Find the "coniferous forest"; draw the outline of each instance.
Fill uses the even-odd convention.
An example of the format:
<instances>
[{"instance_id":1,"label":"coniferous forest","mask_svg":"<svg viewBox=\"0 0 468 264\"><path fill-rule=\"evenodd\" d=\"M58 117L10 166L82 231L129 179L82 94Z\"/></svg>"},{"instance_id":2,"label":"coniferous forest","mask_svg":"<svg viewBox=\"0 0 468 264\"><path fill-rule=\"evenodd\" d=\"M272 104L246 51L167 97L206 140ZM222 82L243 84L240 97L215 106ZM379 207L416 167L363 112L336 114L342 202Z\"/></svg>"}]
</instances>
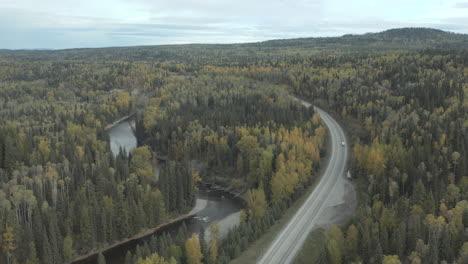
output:
<instances>
[{"instance_id":1,"label":"coniferous forest","mask_svg":"<svg viewBox=\"0 0 468 264\"><path fill-rule=\"evenodd\" d=\"M186 214L193 208L201 182L215 183L242 192L245 205L239 225L222 238L214 226L210 242L182 227L175 236L165 234L152 236L149 242L126 254L125 263L229 263L260 238L317 179L327 153L327 130L314 109L304 107L290 96L301 97L323 108L341 122L349 137L352 149L349 164L358 198L358 206L353 217L343 225L330 227L311 234L296 263L468 263L468 36L429 29L408 28L385 31L381 33L338 37L267 41L258 43L225 45L184 45L42 51L0 51L0 263L54 264L67 263L91 252L98 254L97 263L107 263L101 249ZM123 150L117 155L111 153L108 130L116 120L133 115L138 146L128 153Z\"/></svg>"}]
</instances>

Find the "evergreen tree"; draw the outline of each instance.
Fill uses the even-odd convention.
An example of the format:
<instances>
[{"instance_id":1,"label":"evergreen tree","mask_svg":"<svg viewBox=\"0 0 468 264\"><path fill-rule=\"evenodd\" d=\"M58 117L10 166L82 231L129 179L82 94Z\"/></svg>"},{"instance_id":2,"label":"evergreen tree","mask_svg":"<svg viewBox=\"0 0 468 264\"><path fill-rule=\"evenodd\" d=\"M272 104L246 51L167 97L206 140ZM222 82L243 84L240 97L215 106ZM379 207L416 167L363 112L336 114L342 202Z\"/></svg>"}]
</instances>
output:
<instances>
[{"instance_id":1,"label":"evergreen tree","mask_svg":"<svg viewBox=\"0 0 468 264\"><path fill-rule=\"evenodd\" d=\"M127 264L133 264L132 259L132 255L130 251L127 251L125 258L125 259L124 263Z\"/></svg>"}]
</instances>

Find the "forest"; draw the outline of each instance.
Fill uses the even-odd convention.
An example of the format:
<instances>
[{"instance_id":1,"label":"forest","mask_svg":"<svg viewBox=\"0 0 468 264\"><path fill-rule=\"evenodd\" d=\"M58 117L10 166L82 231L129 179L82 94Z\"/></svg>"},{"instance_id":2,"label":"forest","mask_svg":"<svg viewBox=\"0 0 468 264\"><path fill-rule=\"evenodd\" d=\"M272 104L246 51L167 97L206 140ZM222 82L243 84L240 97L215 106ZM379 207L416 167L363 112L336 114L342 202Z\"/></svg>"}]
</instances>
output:
<instances>
[{"instance_id":1,"label":"forest","mask_svg":"<svg viewBox=\"0 0 468 264\"><path fill-rule=\"evenodd\" d=\"M352 142L350 166L360 203L353 217L346 224L312 232L296 263L468 263L468 49L468 36L429 29L395 29L376 34L348 35L338 38L314 38L227 45L192 45L44 51L0 51L0 258L2 263L65 263L132 236L191 211L201 180L233 187L244 194L245 208L239 225L222 239L213 225L214 240L204 241L202 235L190 234L182 227L175 238L166 234L151 237L151 241L126 254L125 263L229 263L265 233L317 178L326 150L327 132L318 115L292 99L290 95L302 97L325 109L342 123ZM136 118L135 134L139 146L129 153L122 151L114 157L110 149L107 127L120 118L134 114ZM159 163L160 177L155 177L156 157L167 157L167 162ZM105 257L99 253L98 264L106 263Z\"/></svg>"},{"instance_id":2,"label":"forest","mask_svg":"<svg viewBox=\"0 0 468 264\"><path fill-rule=\"evenodd\" d=\"M352 170L357 177L358 192L360 196L360 205L355 217L349 224L340 228L332 227L326 234L321 263L361 262L366 263L443 263L467 263L468 251L466 229L468 225L468 179L467 175L468 119L467 79L468 73L466 51L444 51L432 50L408 54L374 57L356 60L351 64L329 60L326 66L312 66L295 78L292 85L296 92L325 104L340 117L358 125L353 132Z\"/></svg>"},{"instance_id":3,"label":"forest","mask_svg":"<svg viewBox=\"0 0 468 264\"><path fill-rule=\"evenodd\" d=\"M0 213L3 257L9 263L61 263L126 238L185 213L194 205L194 194L201 177L209 181L232 185L241 190L248 190L249 201L246 213L250 219L261 219L267 212L267 200L278 202L288 198L300 187L310 183L313 170L317 169L326 132L316 115L288 97L286 90L276 85L244 77L221 73L203 68L199 72L189 66L160 63L124 63L101 64L70 62L40 62L29 64L15 61L2 65L0 156L1 199L2 209ZM109 139L105 128L116 119L137 112L136 133L140 146L128 154L123 151L114 157L109 148ZM155 155L167 156L169 161L161 164L159 180L154 177ZM180 259L179 254L161 255Z\"/></svg>"}]
</instances>

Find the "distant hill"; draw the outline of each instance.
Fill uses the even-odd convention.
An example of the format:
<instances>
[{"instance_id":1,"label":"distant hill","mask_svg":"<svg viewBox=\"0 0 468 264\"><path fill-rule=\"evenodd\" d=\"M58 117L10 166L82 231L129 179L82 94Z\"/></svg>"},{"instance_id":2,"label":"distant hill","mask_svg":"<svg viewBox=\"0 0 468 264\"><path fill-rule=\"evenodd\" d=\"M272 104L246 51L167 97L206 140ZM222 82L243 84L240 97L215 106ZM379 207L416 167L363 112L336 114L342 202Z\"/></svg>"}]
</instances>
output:
<instances>
[{"instance_id":1,"label":"distant hill","mask_svg":"<svg viewBox=\"0 0 468 264\"><path fill-rule=\"evenodd\" d=\"M401 49L412 48L438 48L447 43L454 43L459 44L460 48L468 48L462 44L468 43L468 35L449 32L436 29L426 28L399 28L397 29L392 29L377 33L368 33L360 35L347 34L340 37L308 38L272 40L257 43L257 45L272 46L310 46L327 44L336 45L352 45L356 46L363 45L379 44L384 46L391 43L400 44L407 43L419 44L413 47L402 46Z\"/></svg>"},{"instance_id":2,"label":"distant hill","mask_svg":"<svg viewBox=\"0 0 468 264\"><path fill-rule=\"evenodd\" d=\"M358 53L369 54L386 52L387 53L403 52L422 49L468 49L468 34L458 34L430 28L398 28L376 33L368 33L360 35L346 35L339 37L330 37L282 39L252 43L234 44L198 44L143 46L56 50L0 51L0 59L32 61L39 60L70 60L75 61L84 60L107 61L167 61L218 65L222 64L239 63L261 59L271 59L288 56L294 56L298 54L307 56L333 54L354 54Z\"/></svg>"},{"instance_id":3,"label":"distant hill","mask_svg":"<svg viewBox=\"0 0 468 264\"><path fill-rule=\"evenodd\" d=\"M384 31L379 33L373 34L377 37L382 37L382 39L386 40L405 39L410 41L421 40L446 40L447 38L452 39L462 39L467 37L467 35L459 34L445 31L437 29L427 28L400 28L396 29L392 29Z\"/></svg>"}]
</instances>

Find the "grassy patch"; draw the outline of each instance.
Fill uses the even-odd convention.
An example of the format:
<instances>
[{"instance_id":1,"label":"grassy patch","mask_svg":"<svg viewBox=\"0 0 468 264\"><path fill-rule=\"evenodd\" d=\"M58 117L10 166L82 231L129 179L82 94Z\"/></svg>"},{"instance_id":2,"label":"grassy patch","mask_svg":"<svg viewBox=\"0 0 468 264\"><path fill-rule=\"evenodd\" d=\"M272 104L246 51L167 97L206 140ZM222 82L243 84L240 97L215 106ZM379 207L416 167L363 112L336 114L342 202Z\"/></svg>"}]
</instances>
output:
<instances>
[{"instance_id":1,"label":"grassy patch","mask_svg":"<svg viewBox=\"0 0 468 264\"><path fill-rule=\"evenodd\" d=\"M294 261L294 264L300 264L321 263L326 263L327 259L326 257L325 240L325 230L322 228L317 228L312 231L308 236L301 251L298 254Z\"/></svg>"}]
</instances>

